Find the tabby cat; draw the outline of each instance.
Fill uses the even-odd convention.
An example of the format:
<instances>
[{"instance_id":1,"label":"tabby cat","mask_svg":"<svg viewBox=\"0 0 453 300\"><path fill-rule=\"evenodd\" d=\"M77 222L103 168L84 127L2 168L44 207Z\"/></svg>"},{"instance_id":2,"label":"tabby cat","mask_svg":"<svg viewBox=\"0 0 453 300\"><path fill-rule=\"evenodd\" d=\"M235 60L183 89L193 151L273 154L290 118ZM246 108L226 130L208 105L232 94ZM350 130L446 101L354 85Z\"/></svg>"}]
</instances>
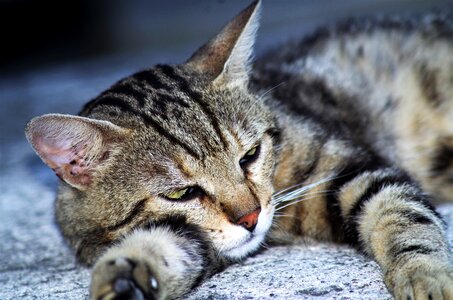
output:
<instances>
[{"instance_id":1,"label":"tabby cat","mask_svg":"<svg viewBox=\"0 0 453 300\"><path fill-rule=\"evenodd\" d=\"M52 114L36 117L27 124L26 136L39 156L61 179L56 204L56 218L63 234L81 262L94 265L90 293L92 299L170 299L183 295L214 273L256 251L265 240L271 243L289 243L301 236L327 241L348 242L376 260L382 269L386 286L397 299L453 299L453 270L450 251L444 235L445 225L430 203L430 197L436 200L451 199L453 190L453 27L447 18L433 17L411 22L383 20L349 22L332 29L325 29L300 42L286 45L251 64L252 51L261 3L255 1L181 65L159 65L123 79L85 105L79 116ZM272 219L276 210L292 217Z\"/></svg>"}]
</instances>

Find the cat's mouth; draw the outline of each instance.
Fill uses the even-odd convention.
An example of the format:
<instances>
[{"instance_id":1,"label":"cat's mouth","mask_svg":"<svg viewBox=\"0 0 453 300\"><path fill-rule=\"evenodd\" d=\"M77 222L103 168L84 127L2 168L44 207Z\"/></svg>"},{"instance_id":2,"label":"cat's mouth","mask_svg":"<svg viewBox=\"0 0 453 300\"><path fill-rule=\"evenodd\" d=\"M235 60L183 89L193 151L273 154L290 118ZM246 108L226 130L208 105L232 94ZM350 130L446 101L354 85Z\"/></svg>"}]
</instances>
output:
<instances>
[{"instance_id":1,"label":"cat's mouth","mask_svg":"<svg viewBox=\"0 0 453 300\"><path fill-rule=\"evenodd\" d=\"M235 245L231 247L222 249L221 253L226 257L232 259L240 259L245 257L257 251L264 240L272 224L272 220L274 212L274 207L270 207L267 209L263 210L258 219L257 225L253 232L245 232L244 228L244 236L240 240L236 241Z\"/></svg>"},{"instance_id":2,"label":"cat's mouth","mask_svg":"<svg viewBox=\"0 0 453 300\"><path fill-rule=\"evenodd\" d=\"M228 258L233 259L240 259L245 257L258 250L260 246L264 239L265 235L257 235L251 234L247 237L245 241L241 242L240 245L232 248L231 249L222 251L223 255Z\"/></svg>"}]
</instances>

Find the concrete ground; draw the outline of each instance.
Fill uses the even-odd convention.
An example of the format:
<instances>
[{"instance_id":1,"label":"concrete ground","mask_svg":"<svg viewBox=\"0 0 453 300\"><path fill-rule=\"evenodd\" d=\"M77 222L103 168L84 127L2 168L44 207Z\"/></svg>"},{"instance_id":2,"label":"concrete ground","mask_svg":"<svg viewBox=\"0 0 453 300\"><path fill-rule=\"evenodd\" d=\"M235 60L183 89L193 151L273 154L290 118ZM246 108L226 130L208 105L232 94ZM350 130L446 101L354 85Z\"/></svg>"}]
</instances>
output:
<instances>
[{"instance_id":1,"label":"concrete ground","mask_svg":"<svg viewBox=\"0 0 453 300\"><path fill-rule=\"evenodd\" d=\"M126 57L122 56L111 57L34 70L14 75L0 74L0 299L86 299L88 294L89 270L77 265L61 238L53 220L53 204L56 180L52 172L43 165L26 142L23 133L24 126L31 117L48 112L76 113L82 104L120 78L156 62L182 61L182 57L191 53L182 49L178 54L158 51ZM279 247L268 249L259 254L216 275L186 298L190 299L391 299L384 285L377 265L348 247L328 244L312 244L289 247ZM448 232L449 245L453 248L453 204L440 206L439 210L451 226ZM263 36L264 43L268 44L277 36L281 40L281 30L276 29L275 23L268 23L266 28L271 28ZM275 18L279 14L295 10L275 10L273 15L268 8L268 16ZM291 25L286 24L294 33L298 28L296 22Z\"/></svg>"}]
</instances>

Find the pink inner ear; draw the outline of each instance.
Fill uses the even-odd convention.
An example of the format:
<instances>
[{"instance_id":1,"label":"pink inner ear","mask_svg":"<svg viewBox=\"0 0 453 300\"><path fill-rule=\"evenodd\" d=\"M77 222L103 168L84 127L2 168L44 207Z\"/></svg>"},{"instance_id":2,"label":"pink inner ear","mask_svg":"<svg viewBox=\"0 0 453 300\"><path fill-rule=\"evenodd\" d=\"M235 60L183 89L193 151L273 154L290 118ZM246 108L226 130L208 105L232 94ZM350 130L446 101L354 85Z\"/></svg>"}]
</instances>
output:
<instances>
[{"instance_id":1,"label":"pink inner ear","mask_svg":"<svg viewBox=\"0 0 453 300\"><path fill-rule=\"evenodd\" d=\"M37 138L35 141L35 146L38 151L46 161L46 162L50 163L55 166L61 166L70 162L75 155L74 154L71 149L70 141L58 141L53 139L47 138Z\"/></svg>"},{"instance_id":2,"label":"pink inner ear","mask_svg":"<svg viewBox=\"0 0 453 300\"><path fill-rule=\"evenodd\" d=\"M37 151L46 164L48 164L61 179L73 185L85 185L91 183L91 176L87 160L86 145L84 142L73 145L69 139L58 139L42 137L36 137L34 140L34 145Z\"/></svg>"}]
</instances>

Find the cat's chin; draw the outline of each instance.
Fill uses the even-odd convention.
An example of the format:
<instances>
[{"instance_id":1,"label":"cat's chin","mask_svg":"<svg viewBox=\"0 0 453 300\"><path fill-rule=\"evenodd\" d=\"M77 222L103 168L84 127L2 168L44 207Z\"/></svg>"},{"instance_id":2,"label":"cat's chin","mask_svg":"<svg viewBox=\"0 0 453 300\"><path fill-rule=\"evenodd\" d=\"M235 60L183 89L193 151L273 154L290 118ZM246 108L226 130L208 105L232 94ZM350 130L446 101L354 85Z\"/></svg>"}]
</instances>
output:
<instances>
[{"instance_id":1,"label":"cat's chin","mask_svg":"<svg viewBox=\"0 0 453 300\"><path fill-rule=\"evenodd\" d=\"M227 258L230 259L235 260L239 260L244 258L252 254L258 250L265 237L265 234L261 234L257 235L254 234L249 237L245 242L238 246L231 249L222 251L222 255Z\"/></svg>"}]
</instances>

